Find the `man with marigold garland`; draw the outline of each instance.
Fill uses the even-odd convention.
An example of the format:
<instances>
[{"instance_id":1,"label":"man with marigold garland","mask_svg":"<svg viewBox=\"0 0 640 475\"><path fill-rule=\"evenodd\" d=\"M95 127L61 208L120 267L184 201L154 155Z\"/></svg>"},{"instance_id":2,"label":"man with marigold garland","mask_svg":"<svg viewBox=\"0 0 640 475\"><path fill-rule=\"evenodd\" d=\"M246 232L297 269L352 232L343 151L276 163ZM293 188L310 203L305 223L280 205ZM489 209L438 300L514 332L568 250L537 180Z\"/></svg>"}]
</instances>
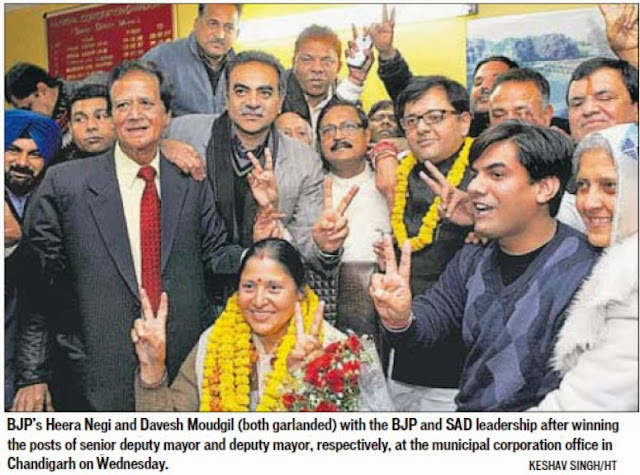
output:
<instances>
[{"instance_id":1,"label":"man with marigold garland","mask_svg":"<svg viewBox=\"0 0 640 475\"><path fill-rule=\"evenodd\" d=\"M413 77L408 86L399 95L396 102L396 114L405 133L411 153L398 165L396 192L391 208L391 223L395 240L400 248L408 238L412 246L411 275L411 289L414 294L422 293L434 284L452 257L463 245L470 228L457 226L438 217L438 202L436 196L420 178L419 173L426 170L424 162L431 162L455 186L465 189L470 180L468 165L468 153L471 142L467 137L471 122L468 94L461 84L442 76ZM393 358L393 369L391 386L398 409L422 411L446 411L455 409L453 401L457 388L465 352L459 335L453 335L426 351L396 349ZM425 365L424 361L439 361L438 365Z\"/></svg>"},{"instance_id":2,"label":"man with marigold garland","mask_svg":"<svg viewBox=\"0 0 640 475\"><path fill-rule=\"evenodd\" d=\"M471 146L468 159L474 176L466 192L456 190L435 167L427 164L432 176L420 175L442 198L442 218L461 224L473 224L475 232L494 240L486 246L466 245L455 255L434 286L414 298L410 285L410 245L404 244L399 268L389 239L385 241L386 273L372 276L370 292L393 347L410 348L427 348L452 334L461 335L468 350L456 398L457 411L521 411L535 406L559 384L561 375L550 363L558 333L564 322L565 314L574 294L593 266L597 253L586 241L584 235L555 219L565 187L571 175L573 147L569 138L561 132L521 121L507 121L484 131ZM441 360L422 361L424 367L441 366Z\"/></svg>"}]
</instances>

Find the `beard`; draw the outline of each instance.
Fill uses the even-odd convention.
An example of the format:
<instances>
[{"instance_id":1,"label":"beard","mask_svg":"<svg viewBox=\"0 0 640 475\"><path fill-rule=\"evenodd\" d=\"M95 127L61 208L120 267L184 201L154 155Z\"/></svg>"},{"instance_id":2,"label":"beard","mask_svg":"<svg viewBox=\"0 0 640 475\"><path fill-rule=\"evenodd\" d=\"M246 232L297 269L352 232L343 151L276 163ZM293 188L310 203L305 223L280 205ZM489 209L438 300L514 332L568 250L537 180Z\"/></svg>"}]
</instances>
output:
<instances>
[{"instance_id":1,"label":"beard","mask_svg":"<svg viewBox=\"0 0 640 475\"><path fill-rule=\"evenodd\" d=\"M5 174L5 186L11 190L16 196L23 196L34 190L42 179L43 174L36 175L32 169L18 166L12 166ZM11 172L15 172L27 175L26 179L18 180L12 179Z\"/></svg>"}]
</instances>

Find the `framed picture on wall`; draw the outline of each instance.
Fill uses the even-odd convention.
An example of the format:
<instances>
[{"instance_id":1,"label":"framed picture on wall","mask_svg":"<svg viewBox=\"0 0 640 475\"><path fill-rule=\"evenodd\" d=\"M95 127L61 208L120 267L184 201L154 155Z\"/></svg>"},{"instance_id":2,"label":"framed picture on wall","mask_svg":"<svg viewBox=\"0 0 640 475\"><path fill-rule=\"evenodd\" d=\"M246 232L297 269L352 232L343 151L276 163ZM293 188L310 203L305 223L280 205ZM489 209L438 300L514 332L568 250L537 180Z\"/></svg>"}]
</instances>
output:
<instances>
[{"instance_id":1,"label":"framed picture on wall","mask_svg":"<svg viewBox=\"0 0 640 475\"><path fill-rule=\"evenodd\" d=\"M506 56L516 61L520 66L537 70L549 80L551 91L551 100L556 116L567 117L567 108L565 98L568 81L574 69L582 62L590 57L603 56L615 58L607 43L604 23L598 7L582 9L518 15L503 16L469 21L467 25L467 83L471 84L473 72L477 63L485 57L499 55Z\"/></svg>"}]
</instances>

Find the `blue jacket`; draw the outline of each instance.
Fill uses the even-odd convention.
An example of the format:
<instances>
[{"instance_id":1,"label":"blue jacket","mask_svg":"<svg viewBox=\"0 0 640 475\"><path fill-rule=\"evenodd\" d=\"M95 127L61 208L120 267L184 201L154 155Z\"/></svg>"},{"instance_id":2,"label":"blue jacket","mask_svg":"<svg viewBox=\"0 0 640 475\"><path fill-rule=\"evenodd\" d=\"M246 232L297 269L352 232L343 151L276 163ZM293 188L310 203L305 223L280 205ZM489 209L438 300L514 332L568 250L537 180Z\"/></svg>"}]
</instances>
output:
<instances>
[{"instance_id":1,"label":"blue jacket","mask_svg":"<svg viewBox=\"0 0 640 475\"><path fill-rule=\"evenodd\" d=\"M175 117L190 114L222 114L226 109L226 81L224 71L224 65L214 95L206 68L198 53L195 35L191 33L188 38L184 38L161 44L147 52L142 58L144 60L153 61L160 69L164 71L173 85L174 95L172 106L172 115ZM228 54L227 60L233 59L235 54L232 49Z\"/></svg>"}]
</instances>

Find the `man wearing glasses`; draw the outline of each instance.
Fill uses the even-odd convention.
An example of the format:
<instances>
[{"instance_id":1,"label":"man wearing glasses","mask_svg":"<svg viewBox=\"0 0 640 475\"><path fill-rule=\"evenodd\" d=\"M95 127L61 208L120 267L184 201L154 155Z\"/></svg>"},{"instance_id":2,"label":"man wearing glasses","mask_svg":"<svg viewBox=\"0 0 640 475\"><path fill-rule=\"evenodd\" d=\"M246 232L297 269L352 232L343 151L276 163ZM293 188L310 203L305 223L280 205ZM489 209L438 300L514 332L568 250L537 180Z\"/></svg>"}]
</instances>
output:
<instances>
[{"instance_id":1,"label":"man wearing glasses","mask_svg":"<svg viewBox=\"0 0 640 475\"><path fill-rule=\"evenodd\" d=\"M471 142L467 137L471 123L468 94L462 85L442 76L413 77L409 84L399 95L396 102L396 110L411 152L399 165L391 221L396 243L400 248L408 237L412 243L411 270L411 289L415 294L424 292L436 282L450 260L463 245L470 228L460 227L438 217L436 196L418 175L421 171L426 173L425 162L430 161L452 182L464 190L470 181L470 171L468 167L468 153ZM424 351L395 350L392 361L393 369L391 385L399 409L421 411L447 411L456 409L453 401L466 351L458 334ZM438 361L437 365L425 365L424 361Z\"/></svg>"},{"instance_id":2,"label":"man wearing glasses","mask_svg":"<svg viewBox=\"0 0 640 475\"><path fill-rule=\"evenodd\" d=\"M365 262L376 263L377 259L373 247L374 243L380 240L380 232L389 233L390 229L388 209L384 197L376 188L374 172L368 164L367 155L367 148L371 135L368 117L361 108L347 101L339 100L325 107L320 114L318 124L318 134L321 154L332 183L333 202L338 203L346 196L354 186L358 186L358 192L345 213L351 229L358 232L351 232L345 240L342 262Z\"/></svg>"}]
</instances>

